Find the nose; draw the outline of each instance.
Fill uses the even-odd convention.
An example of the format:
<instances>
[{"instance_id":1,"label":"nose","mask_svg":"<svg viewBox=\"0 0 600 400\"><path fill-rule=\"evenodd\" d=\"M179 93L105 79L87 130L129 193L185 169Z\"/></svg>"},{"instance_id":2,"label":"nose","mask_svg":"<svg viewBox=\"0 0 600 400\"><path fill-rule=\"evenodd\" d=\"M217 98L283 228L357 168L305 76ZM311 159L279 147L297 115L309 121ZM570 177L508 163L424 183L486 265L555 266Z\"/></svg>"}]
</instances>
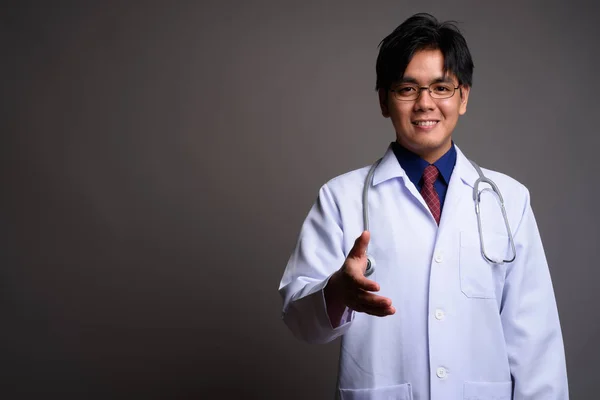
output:
<instances>
[{"instance_id":1,"label":"nose","mask_svg":"<svg viewBox=\"0 0 600 400\"><path fill-rule=\"evenodd\" d=\"M427 110L431 110L435 108L435 101L431 96L428 87L420 87L419 97L415 101L415 110L418 111Z\"/></svg>"}]
</instances>

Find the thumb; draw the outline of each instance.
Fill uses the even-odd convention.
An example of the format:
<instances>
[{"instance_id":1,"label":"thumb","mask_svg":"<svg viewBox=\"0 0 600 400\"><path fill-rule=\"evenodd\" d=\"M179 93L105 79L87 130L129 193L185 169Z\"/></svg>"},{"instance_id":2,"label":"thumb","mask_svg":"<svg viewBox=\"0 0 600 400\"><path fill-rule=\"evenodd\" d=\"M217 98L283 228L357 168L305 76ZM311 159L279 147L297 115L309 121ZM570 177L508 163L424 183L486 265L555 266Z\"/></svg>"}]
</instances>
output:
<instances>
[{"instance_id":1,"label":"thumb","mask_svg":"<svg viewBox=\"0 0 600 400\"><path fill-rule=\"evenodd\" d=\"M349 257L359 259L366 256L366 253L370 238L370 231L363 231L359 237L355 241L354 245L349 253Z\"/></svg>"}]
</instances>

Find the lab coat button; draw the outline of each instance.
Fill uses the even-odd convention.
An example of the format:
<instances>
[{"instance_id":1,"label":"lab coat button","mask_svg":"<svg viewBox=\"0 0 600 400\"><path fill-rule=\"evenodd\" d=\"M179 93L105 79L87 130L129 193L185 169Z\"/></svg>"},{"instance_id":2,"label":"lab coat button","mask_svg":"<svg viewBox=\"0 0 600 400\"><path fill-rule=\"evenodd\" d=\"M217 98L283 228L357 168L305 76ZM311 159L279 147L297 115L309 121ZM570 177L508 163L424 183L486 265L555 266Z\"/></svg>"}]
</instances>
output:
<instances>
[{"instance_id":1,"label":"lab coat button","mask_svg":"<svg viewBox=\"0 0 600 400\"><path fill-rule=\"evenodd\" d=\"M434 259L437 263L441 263L443 260L443 256L441 252L439 252L435 255Z\"/></svg>"},{"instance_id":2,"label":"lab coat button","mask_svg":"<svg viewBox=\"0 0 600 400\"><path fill-rule=\"evenodd\" d=\"M435 312L435 318L438 320L443 320L445 318L445 314L443 310L439 309L436 309Z\"/></svg>"},{"instance_id":3,"label":"lab coat button","mask_svg":"<svg viewBox=\"0 0 600 400\"><path fill-rule=\"evenodd\" d=\"M446 378L447 374L446 368L440 367L438 368L437 369L436 374L438 378L442 379Z\"/></svg>"}]
</instances>

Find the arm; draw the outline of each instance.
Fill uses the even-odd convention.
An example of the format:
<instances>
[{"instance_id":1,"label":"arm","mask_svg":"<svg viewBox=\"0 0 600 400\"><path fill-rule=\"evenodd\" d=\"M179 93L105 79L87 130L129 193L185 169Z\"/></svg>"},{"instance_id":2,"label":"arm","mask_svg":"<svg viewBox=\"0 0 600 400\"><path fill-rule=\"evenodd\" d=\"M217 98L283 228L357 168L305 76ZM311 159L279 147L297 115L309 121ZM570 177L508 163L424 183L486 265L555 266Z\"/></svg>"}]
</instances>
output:
<instances>
[{"instance_id":1,"label":"arm","mask_svg":"<svg viewBox=\"0 0 600 400\"><path fill-rule=\"evenodd\" d=\"M279 286L279 291L283 301L283 320L296 337L308 342L323 343L331 341L346 332L354 316L353 312L338 304L333 306L337 319L339 315L339 324L332 324L327 310L324 290L330 278L343 263L345 258L343 251L343 234L340 214L329 189L326 185L321 188L318 197L303 224L297 244L288 262Z\"/></svg>"},{"instance_id":2,"label":"arm","mask_svg":"<svg viewBox=\"0 0 600 400\"><path fill-rule=\"evenodd\" d=\"M379 284L364 277L367 260L366 251L370 236L368 232L363 232L356 240L352 248L345 258L343 242L344 238L338 209L326 185L321 190L318 200L311 210L303 225L298 243L289 261L280 284L280 293L283 299L283 320L297 337L308 342L319 343L329 342L347 331L354 317L354 310L378 316L392 315L396 310L391 306L391 300L371 293L379 290Z\"/></svg>"},{"instance_id":3,"label":"arm","mask_svg":"<svg viewBox=\"0 0 600 400\"><path fill-rule=\"evenodd\" d=\"M541 240L527 192L522 218L514 237L517 253L517 259L508 267L502 300L501 313L511 372L514 382L514 400L532 400L537 399L560 400L568 399L568 388L565 357L560 323L551 279Z\"/></svg>"}]
</instances>

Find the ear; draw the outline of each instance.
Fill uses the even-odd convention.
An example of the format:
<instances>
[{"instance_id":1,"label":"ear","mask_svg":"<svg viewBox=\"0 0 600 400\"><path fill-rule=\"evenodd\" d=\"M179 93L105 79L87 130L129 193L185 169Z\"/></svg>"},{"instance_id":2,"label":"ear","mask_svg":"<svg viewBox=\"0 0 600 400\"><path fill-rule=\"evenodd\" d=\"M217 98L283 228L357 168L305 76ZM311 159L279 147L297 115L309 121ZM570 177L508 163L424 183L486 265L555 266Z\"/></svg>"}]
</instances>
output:
<instances>
[{"instance_id":1,"label":"ear","mask_svg":"<svg viewBox=\"0 0 600 400\"><path fill-rule=\"evenodd\" d=\"M388 94L387 90L381 88L378 90L378 94L379 102L380 106L383 117L387 118L391 115L389 114L388 101Z\"/></svg>"},{"instance_id":2,"label":"ear","mask_svg":"<svg viewBox=\"0 0 600 400\"><path fill-rule=\"evenodd\" d=\"M466 113L468 100L470 92L470 87L466 86L462 86L459 90L460 90L460 100L459 113L460 115L464 115Z\"/></svg>"}]
</instances>

